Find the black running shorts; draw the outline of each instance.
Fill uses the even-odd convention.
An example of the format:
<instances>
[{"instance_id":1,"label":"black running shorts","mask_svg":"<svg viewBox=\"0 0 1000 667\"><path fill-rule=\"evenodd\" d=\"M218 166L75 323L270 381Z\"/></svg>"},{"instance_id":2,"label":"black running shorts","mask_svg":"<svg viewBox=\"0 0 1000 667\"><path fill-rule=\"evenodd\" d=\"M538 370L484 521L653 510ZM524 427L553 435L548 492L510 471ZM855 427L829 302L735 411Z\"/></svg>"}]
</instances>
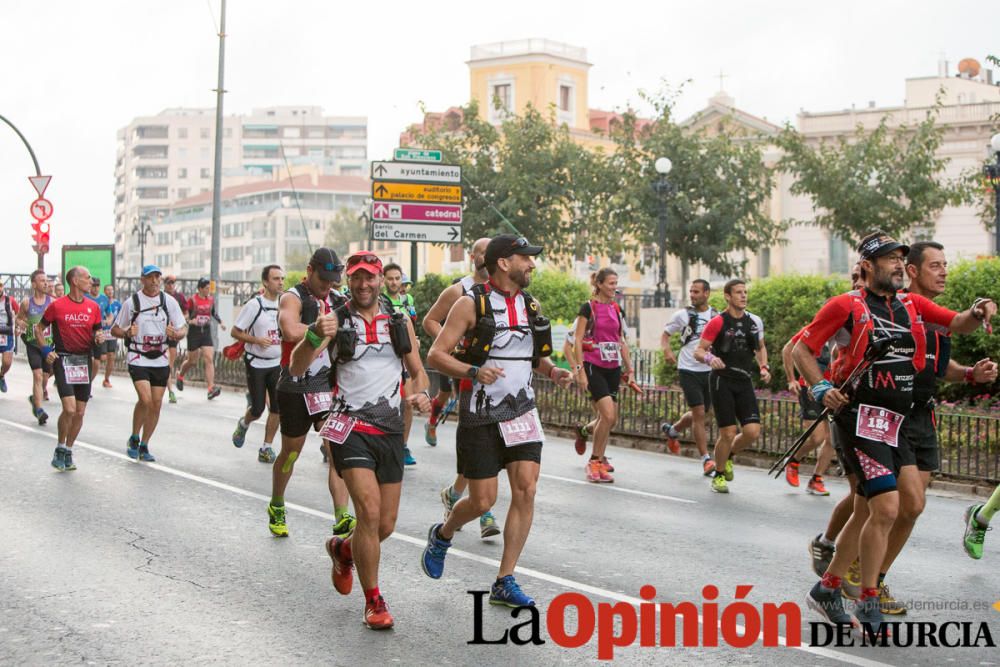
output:
<instances>
[{"instance_id":1,"label":"black running shorts","mask_svg":"<svg viewBox=\"0 0 1000 667\"><path fill-rule=\"evenodd\" d=\"M706 406L706 408L711 408L710 380L710 372L707 371L703 372L679 370L679 382L687 404L690 408L701 406Z\"/></svg>"},{"instance_id":2,"label":"black running shorts","mask_svg":"<svg viewBox=\"0 0 1000 667\"><path fill-rule=\"evenodd\" d=\"M329 412L323 412L313 415L309 415L304 394L281 391L276 391L278 411L280 418L280 431L283 436L294 438L305 437L311 429L322 424Z\"/></svg>"},{"instance_id":3,"label":"black running shorts","mask_svg":"<svg viewBox=\"0 0 1000 667\"><path fill-rule=\"evenodd\" d=\"M718 426L722 428L753 423L761 423L758 404L752 380L748 378L736 378L725 376L712 372L710 380L711 389L710 393L713 408Z\"/></svg>"},{"instance_id":4,"label":"black running shorts","mask_svg":"<svg viewBox=\"0 0 1000 667\"><path fill-rule=\"evenodd\" d=\"M33 370L41 370L45 373L52 373L52 366L42 353L41 348L31 343L26 343L25 347L30 369Z\"/></svg>"},{"instance_id":5,"label":"black running shorts","mask_svg":"<svg viewBox=\"0 0 1000 667\"><path fill-rule=\"evenodd\" d=\"M495 477L510 463L518 461L532 461L540 464L542 447L542 442L526 443L509 447L505 444L498 424L491 424L469 427L465 426L459 421L456 437L457 463L457 472L469 479L487 479Z\"/></svg>"},{"instance_id":6,"label":"black running shorts","mask_svg":"<svg viewBox=\"0 0 1000 667\"><path fill-rule=\"evenodd\" d=\"M842 460L846 472L854 475L857 482L856 493L869 499L886 492L896 491L899 471L907 457L906 446L901 437L900 447L893 447L881 442L870 440L856 435L857 410L844 409L831 424L831 430L844 455Z\"/></svg>"},{"instance_id":7,"label":"black running shorts","mask_svg":"<svg viewBox=\"0 0 1000 667\"><path fill-rule=\"evenodd\" d=\"M128 366L129 374L133 384L142 381L149 382L152 387L166 387L167 385L170 371L168 366L147 367L129 364Z\"/></svg>"},{"instance_id":8,"label":"black running shorts","mask_svg":"<svg viewBox=\"0 0 1000 667\"><path fill-rule=\"evenodd\" d=\"M208 326L201 327L193 325L189 329L187 336L187 351L191 353L203 347L213 347L214 344L212 339L210 327Z\"/></svg>"},{"instance_id":9,"label":"black running shorts","mask_svg":"<svg viewBox=\"0 0 1000 667\"><path fill-rule=\"evenodd\" d=\"M584 368L588 382L588 388L592 401L596 402L606 397L611 397L613 401L617 402L622 371L621 367L608 368L585 362Z\"/></svg>"},{"instance_id":10,"label":"black running shorts","mask_svg":"<svg viewBox=\"0 0 1000 667\"><path fill-rule=\"evenodd\" d=\"M276 365L269 368L257 368L252 366L249 361L245 360L247 385L250 396L250 411L255 418L259 418L264 412L265 407L269 407L270 414L279 414L280 410L278 402L276 389L281 366Z\"/></svg>"},{"instance_id":11,"label":"black running shorts","mask_svg":"<svg viewBox=\"0 0 1000 667\"><path fill-rule=\"evenodd\" d=\"M92 382L89 353L83 355L74 355L81 360L86 360L88 375L88 382L83 384L70 384L66 382L66 378L63 366L64 356L60 355L58 359L53 363L53 374L58 394L60 398L74 397L77 402L86 402L90 399Z\"/></svg>"},{"instance_id":12,"label":"black running shorts","mask_svg":"<svg viewBox=\"0 0 1000 667\"><path fill-rule=\"evenodd\" d=\"M362 468L374 470L378 484L402 483L404 470L403 455L404 446L402 434L392 434L376 435L352 431L343 444L330 443L334 466L341 478L345 469Z\"/></svg>"},{"instance_id":13,"label":"black running shorts","mask_svg":"<svg viewBox=\"0 0 1000 667\"><path fill-rule=\"evenodd\" d=\"M932 402L923 405L914 407L904 420L901 428L900 435L903 442L901 447L903 460L901 465L916 465L921 472L933 472L939 468L940 462L936 416Z\"/></svg>"}]
</instances>

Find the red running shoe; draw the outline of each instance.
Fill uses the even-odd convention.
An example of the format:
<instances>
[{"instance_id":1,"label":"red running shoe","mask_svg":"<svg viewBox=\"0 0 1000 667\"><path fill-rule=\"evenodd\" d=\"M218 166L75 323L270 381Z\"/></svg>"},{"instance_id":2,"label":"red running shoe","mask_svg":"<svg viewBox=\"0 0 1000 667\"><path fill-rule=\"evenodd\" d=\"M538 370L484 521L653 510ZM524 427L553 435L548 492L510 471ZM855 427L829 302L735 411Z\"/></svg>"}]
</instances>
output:
<instances>
[{"instance_id":1,"label":"red running shoe","mask_svg":"<svg viewBox=\"0 0 1000 667\"><path fill-rule=\"evenodd\" d=\"M712 477L714 475L716 468L715 462L710 458L703 461L703 472L704 476L708 477Z\"/></svg>"},{"instance_id":2,"label":"red running shoe","mask_svg":"<svg viewBox=\"0 0 1000 667\"><path fill-rule=\"evenodd\" d=\"M383 597L380 594L375 600L366 602L364 616L364 621L368 628L375 630L382 630L392 628L394 624L394 620Z\"/></svg>"},{"instance_id":3,"label":"red running shoe","mask_svg":"<svg viewBox=\"0 0 1000 667\"><path fill-rule=\"evenodd\" d=\"M588 435L589 435L585 424L577 424L576 427L577 436L575 440L575 450L578 455L584 455L586 451L586 444Z\"/></svg>"},{"instance_id":4,"label":"red running shoe","mask_svg":"<svg viewBox=\"0 0 1000 667\"><path fill-rule=\"evenodd\" d=\"M788 484L793 487L800 487L799 472L799 463L792 462L788 464L785 470L785 477Z\"/></svg>"},{"instance_id":5,"label":"red running shoe","mask_svg":"<svg viewBox=\"0 0 1000 667\"><path fill-rule=\"evenodd\" d=\"M343 595L347 595L351 592L353 585L353 560L342 558L339 554L340 547L346 541L339 537L334 536L326 541L326 549L333 563L331 574L331 578L333 585L337 592Z\"/></svg>"}]
</instances>

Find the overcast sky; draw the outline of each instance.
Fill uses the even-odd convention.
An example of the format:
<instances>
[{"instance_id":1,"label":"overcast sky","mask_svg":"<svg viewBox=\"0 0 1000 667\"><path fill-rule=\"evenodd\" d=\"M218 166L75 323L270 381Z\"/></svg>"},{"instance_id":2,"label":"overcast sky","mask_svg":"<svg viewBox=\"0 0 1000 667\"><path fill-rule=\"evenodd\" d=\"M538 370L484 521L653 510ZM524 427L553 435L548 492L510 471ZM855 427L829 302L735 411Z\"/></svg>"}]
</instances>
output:
<instances>
[{"instance_id":1,"label":"overcast sky","mask_svg":"<svg viewBox=\"0 0 1000 667\"><path fill-rule=\"evenodd\" d=\"M610 109L639 104L637 91L692 79L678 109L683 115L699 110L719 87L718 72L725 71L725 87L741 109L776 122L793 121L798 110L837 110L874 101L880 106L902 103L905 77L934 76L941 53L954 65L962 58L1000 54L995 7L980 1L743 1L721 0L711 3L623 0L616 2L570 2L509 0L491 3L382 0L376 3L339 0L230 0L227 7L226 114L272 105L321 105L328 114L368 116L370 159L388 158L402 128L420 118L419 103L434 111L469 100L468 49L473 44L540 36L586 48L591 63L589 107ZM32 143L44 173L54 177L46 196L53 202L53 252L45 264L50 273L58 270L61 243L111 243L113 235L113 178L116 130L134 118L177 106L214 107L219 0L44 0L5 0L0 6L0 113L16 124ZM0 123L0 220L4 230L0 251L0 273L33 269L28 208L35 194L26 177L34 173L29 156L14 133Z\"/></svg>"}]
</instances>

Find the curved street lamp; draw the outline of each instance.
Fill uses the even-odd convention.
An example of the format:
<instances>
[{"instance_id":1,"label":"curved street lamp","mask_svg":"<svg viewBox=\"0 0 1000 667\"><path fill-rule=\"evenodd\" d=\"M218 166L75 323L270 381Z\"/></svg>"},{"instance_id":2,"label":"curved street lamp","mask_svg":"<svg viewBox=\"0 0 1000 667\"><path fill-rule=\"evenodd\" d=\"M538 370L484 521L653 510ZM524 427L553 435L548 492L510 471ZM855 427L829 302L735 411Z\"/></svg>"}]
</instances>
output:
<instances>
[{"instance_id":1,"label":"curved street lamp","mask_svg":"<svg viewBox=\"0 0 1000 667\"><path fill-rule=\"evenodd\" d=\"M667 282L666 263L667 256L666 239L668 205L669 199L673 192L673 187L667 177L672 169L672 161L666 157L659 157L654 163L654 169L660 176L653 184L654 191L660 198L660 207L658 223L658 280L654 298L656 307L670 307L669 287Z\"/></svg>"}]
</instances>

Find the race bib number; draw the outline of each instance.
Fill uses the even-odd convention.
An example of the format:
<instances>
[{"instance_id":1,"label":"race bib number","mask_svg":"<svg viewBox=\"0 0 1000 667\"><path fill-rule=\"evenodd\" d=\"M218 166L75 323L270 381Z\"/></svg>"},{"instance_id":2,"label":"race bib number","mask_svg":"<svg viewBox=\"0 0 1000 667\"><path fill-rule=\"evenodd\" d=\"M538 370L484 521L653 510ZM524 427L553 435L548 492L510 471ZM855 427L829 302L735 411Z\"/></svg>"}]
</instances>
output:
<instances>
[{"instance_id":1,"label":"race bib number","mask_svg":"<svg viewBox=\"0 0 1000 667\"><path fill-rule=\"evenodd\" d=\"M7 335L0 335L0 347L6 347L8 344L8 340L9 340Z\"/></svg>"},{"instance_id":2,"label":"race bib number","mask_svg":"<svg viewBox=\"0 0 1000 667\"><path fill-rule=\"evenodd\" d=\"M904 416L893 411L864 404L860 404L858 410L858 416L856 426L856 436L886 444L892 447L898 447L898 435Z\"/></svg>"},{"instance_id":3,"label":"race bib number","mask_svg":"<svg viewBox=\"0 0 1000 667\"><path fill-rule=\"evenodd\" d=\"M210 317L206 315L197 315L195 318L195 324L200 327L203 327L209 325Z\"/></svg>"},{"instance_id":4,"label":"race bib number","mask_svg":"<svg viewBox=\"0 0 1000 667\"><path fill-rule=\"evenodd\" d=\"M316 392L304 394L304 399L306 403L308 414L313 415L328 412L332 404L332 393L328 392Z\"/></svg>"},{"instance_id":5,"label":"race bib number","mask_svg":"<svg viewBox=\"0 0 1000 667\"><path fill-rule=\"evenodd\" d=\"M327 419L319 433L321 438L325 439L335 444L343 444L353 429L356 423L356 419L343 414L332 415Z\"/></svg>"},{"instance_id":6,"label":"race bib number","mask_svg":"<svg viewBox=\"0 0 1000 667\"><path fill-rule=\"evenodd\" d=\"M543 440L542 427L538 416L537 409L533 409L528 412L514 419L498 423L505 446L510 447L528 443L539 442Z\"/></svg>"},{"instance_id":7,"label":"race bib number","mask_svg":"<svg viewBox=\"0 0 1000 667\"><path fill-rule=\"evenodd\" d=\"M620 344L617 342L602 342L598 344L601 360L607 362L619 362L621 358L620 349Z\"/></svg>"},{"instance_id":8,"label":"race bib number","mask_svg":"<svg viewBox=\"0 0 1000 667\"><path fill-rule=\"evenodd\" d=\"M72 385L82 385L90 383L90 368L89 359L85 356L69 356L63 358L62 362L66 383Z\"/></svg>"}]
</instances>

